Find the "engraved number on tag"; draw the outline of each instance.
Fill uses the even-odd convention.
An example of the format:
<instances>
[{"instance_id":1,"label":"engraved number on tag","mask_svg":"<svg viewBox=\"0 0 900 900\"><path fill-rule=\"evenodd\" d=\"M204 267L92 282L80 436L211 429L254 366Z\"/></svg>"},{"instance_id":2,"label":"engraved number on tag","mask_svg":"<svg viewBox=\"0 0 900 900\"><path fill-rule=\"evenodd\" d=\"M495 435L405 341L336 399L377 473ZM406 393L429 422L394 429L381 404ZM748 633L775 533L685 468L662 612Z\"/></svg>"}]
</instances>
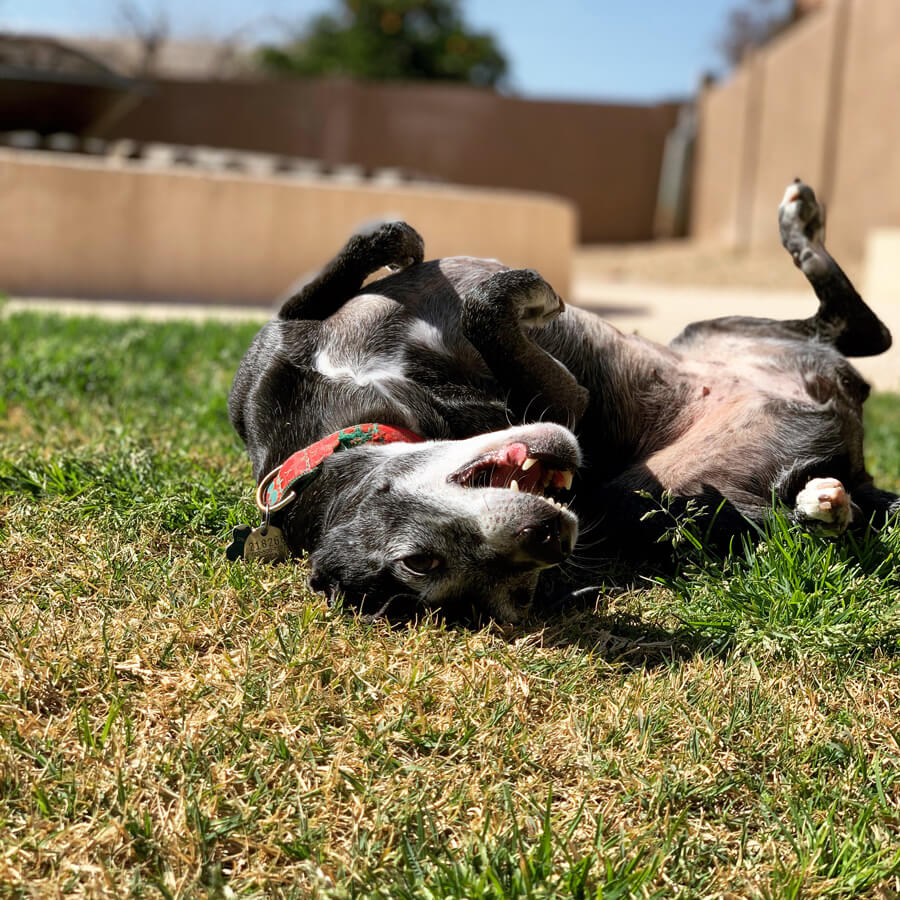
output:
<instances>
[{"instance_id":1,"label":"engraved number on tag","mask_svg":"<svg viewBox=\"0 0 900 900\"><path fill-rule=\"evenodd\" d=\"M281 529L271 525L263 525L254 529L245 540L243 551L243 559L248 560L258 559L266 562L279 562L290 558L290 552L282 533Z\"/></svg>"}]
</instances>

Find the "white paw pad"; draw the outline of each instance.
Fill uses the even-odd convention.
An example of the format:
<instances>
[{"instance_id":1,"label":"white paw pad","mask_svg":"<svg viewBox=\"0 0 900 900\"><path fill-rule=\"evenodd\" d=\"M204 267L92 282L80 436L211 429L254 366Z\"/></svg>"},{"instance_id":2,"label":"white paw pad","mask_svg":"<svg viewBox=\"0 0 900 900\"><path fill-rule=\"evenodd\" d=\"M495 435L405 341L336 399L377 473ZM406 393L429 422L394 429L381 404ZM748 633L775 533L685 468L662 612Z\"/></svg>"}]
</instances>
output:
<instances>
[{"instance_id":1,"label":"white paw pad","mask_svg":"<svg viewBox=\"0 0 900 900\"><path fill-rule=\"evenodd\" d=\"M821 533L835 535L842 534L853 520L853 509L850 496L840 481L833 478L812 478L797 495L794 509L798 519Z\"/></svg>"},{"instance_id":2,"label":"white paw pad","mask_svg":"<svg viewBox=\"0 0 900 900\"><path fill-rule=\"evenodd\" d=\"M538 285L521 299L520 316L521 325L525 328L534 328L543 326L559 315L564 310L564 303L548 284L544 283Z\"/></svg>"}]
</instances>

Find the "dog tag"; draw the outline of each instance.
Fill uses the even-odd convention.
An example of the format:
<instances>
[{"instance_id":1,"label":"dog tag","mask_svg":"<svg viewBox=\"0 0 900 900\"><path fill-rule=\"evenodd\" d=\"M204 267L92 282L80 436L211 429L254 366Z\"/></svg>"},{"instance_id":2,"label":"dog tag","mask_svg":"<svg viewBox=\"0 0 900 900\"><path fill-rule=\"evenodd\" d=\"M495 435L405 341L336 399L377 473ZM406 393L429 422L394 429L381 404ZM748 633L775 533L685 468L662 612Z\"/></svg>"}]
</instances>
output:
<instances>
[{"instance_id":1,"label":"dog tag","mask_svg":"<svg viewBox=\"0 0 900 900\"><path fill-rule=\"evenodd\" d=\"M251 532L246 538L243 548L243 559L248 560L256 559L272 563L284 561L290 557L290 551L284 539L282 531L277 527L270 525L262 525Z\"/></svg>"}]
</instances>

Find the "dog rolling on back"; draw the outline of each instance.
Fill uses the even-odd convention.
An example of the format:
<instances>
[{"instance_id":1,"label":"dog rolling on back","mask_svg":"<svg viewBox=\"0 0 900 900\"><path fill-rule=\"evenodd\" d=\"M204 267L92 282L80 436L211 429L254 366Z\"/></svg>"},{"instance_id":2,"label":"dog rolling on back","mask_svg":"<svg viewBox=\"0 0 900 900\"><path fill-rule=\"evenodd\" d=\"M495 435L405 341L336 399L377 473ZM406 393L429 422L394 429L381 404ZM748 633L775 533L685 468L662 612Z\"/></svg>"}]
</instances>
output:
<instances>
[{"instance_id":1,"label":"dog rolling on back","mask_svg":"<svg viewBox=\"0 0 900 900\"><path fill-rule=\"evenodd\" d=\"M819 310L807 320L787 321L733 317L690 325L668 348L622 333L588 312L565 307L550 286L533 271L508 269L495 261L461 257L424 262L422 239L405 223L391 223L354 236L332 262L259 332L240 366L228 401L232 422L247 447L260 489L279 482L278 468L298 451L359 423L379 423L412 436L389 443L364 442L316 461L315 476L274 516L293 555L308 553L311 586L332 596L339 594L367 611L460 606L509 622L531 601L542 574L568 560L578 542L579 522L592 526L591 547L579 552L580 561L626 555L638 563L653 556L660 525L646 514L667 491L676 512L692 502L707 510L711 539L725 541L765 516L774 495L812 527L833 534L870 521L882 522L898 509L898 497L875 488L865 470L862 449L862 406L869 388L845 358L883 353L891 337L823 247L820 211L810 188L797 182L789 187L778 213L783 242L819 297ZM365 278L385 265L396 273L362 288Z\"/></svg>"}]
</instances>

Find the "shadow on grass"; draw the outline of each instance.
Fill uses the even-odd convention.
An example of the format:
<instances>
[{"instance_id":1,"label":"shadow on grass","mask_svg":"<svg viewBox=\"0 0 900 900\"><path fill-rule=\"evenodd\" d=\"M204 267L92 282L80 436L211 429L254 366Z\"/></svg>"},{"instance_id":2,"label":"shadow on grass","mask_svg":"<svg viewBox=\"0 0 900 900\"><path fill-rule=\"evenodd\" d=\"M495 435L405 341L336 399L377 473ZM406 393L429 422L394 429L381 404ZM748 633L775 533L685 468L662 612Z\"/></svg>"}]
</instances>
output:
<instances>
[{"instance_id":1,"label":"shadow on grass","mask_svg":"<svg viewBox=\"0 0 900 900\"><path fill-rule=\"evenodd\" d=\"M693 655L697 650L683 641L678 630L670 630L661 625L624 612L609 614L592 609L571 610L561 621L546 623L542 625L542 642L544 646L562 648L574 646L609 663L633 669L653 669Z\"/></svg>"},{"instance_id":2,"label":"shadow on grass","mask_svg":"<svg viewBox=\"0 0 900 900\"><path fill-rule=\"evenodd\" d=\"M756 535L746 536L728 553L715 552L701 542L682 544L674 564L637 574L635 567L611 567L589 587L565 591L565 599L545 603L539 608L536 628L541 628L546 646L576 646L612 662L651 668L696 656L725 656L733 653L790 658L813 657L843 660L897 655L900 650L900 522L891 523L882 530L862 529L835 540L814 536L790 520L784 512L775 509Z\"/></svg>"},{"instance_id":3,"label":"shadow on grass","mask_svg":"<svg viewBox=\"0 0 900 900\"><path fill-rule=\"evenodd\" d=\"M476 630L489 626L506 642L532 640L547 648L577 648L611 665L654 670L699 656L709 657L739 655L786 658L814 657L833 661L896 655L900 649L900 525L894 524L880 532L870 529L835 540L815 537L776 510L755 539L745 538L728 554L719 554L699 544L680 549L678 564L637 575L635 568L609 567L590 586L574 588L562 572L548 582L528 615L519 624L502 626L480 617L470 609L443 610L437 618L449 629ZM367 620L384 619L397 627L407 627L424 616L412 601L399 598L389 611L352 610Z\"/></svg>"}]
</instances>

